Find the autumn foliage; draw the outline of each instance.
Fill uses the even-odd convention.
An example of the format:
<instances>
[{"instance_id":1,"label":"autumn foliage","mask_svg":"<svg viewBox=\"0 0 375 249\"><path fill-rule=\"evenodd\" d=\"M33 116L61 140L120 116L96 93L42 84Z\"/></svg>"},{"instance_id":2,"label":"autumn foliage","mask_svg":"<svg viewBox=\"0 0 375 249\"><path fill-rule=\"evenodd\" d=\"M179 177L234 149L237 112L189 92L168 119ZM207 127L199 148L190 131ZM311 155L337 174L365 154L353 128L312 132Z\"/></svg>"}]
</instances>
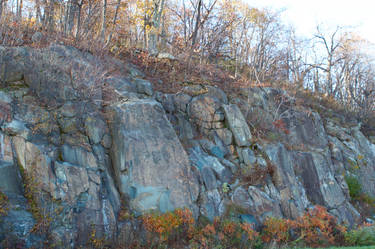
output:
<instances>
[{"instance_id":1,"label":"autumn foliage","mask_svg":"<svg viewBox=\"0 0 375 249\"><path fill-rule=\"evenodd\" d=\"M281 246L286 245L306 247L324 247L338 245L353 245L357 241L365 241L370 243L372 240L367 238L369 234L375 233L373 226L367 223L356 230L352 230L348 232L346 227L338 223L335 217L329 214L325 208L321 206L315 206L314 208L307 211L302 216L297 219L293 220L281 218L267 217L260 229L255 229L254 224L242 223L232 219L220 218L215 218L212 223L202 224L195 221L191 211L187 209L178 209L173 212L168 212L164 214L147 214L142 217L143 224L145 228L149 233L157 235L158 241L149 241L149 245L168 245L168 248L180 248L184 246L189 246L189 248L215 248L219 246L221 248L263 248L267 245L276 244Z\"/></svg>"}]
</instances>

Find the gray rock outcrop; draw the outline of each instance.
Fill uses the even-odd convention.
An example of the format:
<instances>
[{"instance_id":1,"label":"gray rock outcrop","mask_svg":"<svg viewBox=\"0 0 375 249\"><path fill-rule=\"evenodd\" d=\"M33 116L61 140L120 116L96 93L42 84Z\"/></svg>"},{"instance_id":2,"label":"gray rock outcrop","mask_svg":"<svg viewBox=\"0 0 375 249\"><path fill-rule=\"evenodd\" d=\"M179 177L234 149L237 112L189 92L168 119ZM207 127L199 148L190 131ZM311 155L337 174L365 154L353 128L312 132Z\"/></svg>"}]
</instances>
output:
<instances>
[{"instance_id":1,"label":"gray rock outcrop","mask_svg":"<svg viewBox=\"0 0 375 249\"><path fill-rule=\"evenodd\" d=\"M142 228L138 221L132 219L120 220L119 211L125 209L136 216L149 212L164 212L184 207L190 208L196 218L203 217L213 220L215 216L226 216L239 221L250 221L259 224L268 216L297 218L314 205L323 205L342 222L352 225L357 223L363 218L350 196L346 178L350 176L358 180L364 193L375 198L375 145L356 127L347 127L310 109L302 111L285 91L269 88L257 88L241 89L241 95L229 96L215 86L189 85L176 94L157 92L150 81L144 79L144 74L133 65L99 58L71 47L53 45L43 49L25 48L0 48L0 181L0 191L8 196L10 209L7 215L0 218L0 244L10 235L25 248L40 248L46 236L62 248L74 248L86 245L94 228L98 237L128 243L132 240L142 240ZM31 202L49 218L42 233L33 233L33 228L40 223L40 217L30 206ZM118 67L118 74L109 74L108 65ZM285 99L285 103L278 102L280 95Z\"/></svg>"}]
</instances>

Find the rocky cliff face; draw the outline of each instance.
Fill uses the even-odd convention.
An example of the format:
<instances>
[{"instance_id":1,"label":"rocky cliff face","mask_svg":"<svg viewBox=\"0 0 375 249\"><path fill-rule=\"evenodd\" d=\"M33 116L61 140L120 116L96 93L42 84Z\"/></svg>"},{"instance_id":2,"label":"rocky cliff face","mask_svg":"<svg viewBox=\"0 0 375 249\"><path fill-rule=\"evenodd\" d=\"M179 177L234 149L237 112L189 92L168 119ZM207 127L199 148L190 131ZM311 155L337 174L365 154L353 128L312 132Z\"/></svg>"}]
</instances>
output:
<instances>
[{"instance_id":1,"label":"rocky cliff face","mask_svg":"<svg viewBox=\"0 0 375 249\"><path fill-rule=\"evenodd\" d=\"M296 106L295 100L282 91L268 88L241 89L240 93L229 95L214 86L187 85L177 94L166 94L154 91L151 83L143 79L142 73L132 66L110 59L104 61L72 48L56 45L43 49L21 48L0 48L0 191L6 194L9 200L7 215L0 218L0 242L5 243L20 243L26 247L40 247L46 239L56 247L72 248L86 243L94 230L96 236L127 243L139 236L139 224L133 220L120 220L118 216L120 209L128 209L136 216L151 211L166 211L181 207L189 207L196 217L212 218L224 215L244 221L260 223L268 216L295 218L314 205L323 205L341 221L351 224L358 223L362 215L352 206L345 177L357 178L368 196L375 197L375 146L361 132L359 126L346 126L335 119L323 118L316 112ZM261 127L259 120L277 127L260 139L254 135ZM119 69L114 73L109 63Z\"/></svg>"}]
</instances>

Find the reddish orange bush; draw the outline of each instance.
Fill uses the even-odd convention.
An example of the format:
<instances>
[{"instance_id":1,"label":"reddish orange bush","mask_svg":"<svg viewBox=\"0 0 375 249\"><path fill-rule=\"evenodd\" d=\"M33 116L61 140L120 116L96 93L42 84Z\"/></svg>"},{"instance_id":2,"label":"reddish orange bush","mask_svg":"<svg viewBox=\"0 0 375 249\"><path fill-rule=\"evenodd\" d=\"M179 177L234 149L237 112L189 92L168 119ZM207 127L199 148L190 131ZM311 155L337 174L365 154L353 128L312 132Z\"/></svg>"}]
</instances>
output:
<instances>
[{"instance_id":1,"label":"reddish orange bush","mask_svg":"<svg viewBox=\"0 0 375 249\"><path fill-rule=\"evenodd\" d=\"M345 227L339 225L334 217L327 212L326 208L319 206L315 206L315 208L308 211L301 217L294 222L294 228L299 232L300 238L304 240L308 244L312 246L327 245L333 245L342 239L340 237L344 231L345 233Z\"/></svg>"},{"instance_id":2,"label":"reddish orange bush","mask_svg":"<svg viewBox=\"0 0 375 249\"><path fill-rule=\"evenodd\" d=\"M242 230L247 234L247 239L250 241L252 241L256 240L259 235L259 233L254 230L252 225L248 223L244 223L240 225Z\"/></svg>"},{"instance_id":3,"label":"reddish orange bush","mask_svg":"<svg viewBox=\"0 0 375 249\"><path fill-rule=\"evenodd\" d=\"M262 240L267 243L274 241L278 243L285 243L289 241L290 237L289 232L291 228L292 223L293 222L287 219L286 219L270 217L267 217L264 223L264 227L263 231Z\"/></svg>"},{"instance_id":4,"label":"reddish orange bush","mask_svg":"<svg viewBox=\"0 0 375 249\"><path fill-rule=\"evenodd\" d=\"M155 214L148 214L143 216L142 219L144 225L147 231L157 233L161 241L167 241L172 231L176 231L184 228L185 225L190 232L192 226L195 222L193 218L190 210L186 209L178 209L173 212L168 212L164 214L159 215Z\"/></svg>"}]
</instances>

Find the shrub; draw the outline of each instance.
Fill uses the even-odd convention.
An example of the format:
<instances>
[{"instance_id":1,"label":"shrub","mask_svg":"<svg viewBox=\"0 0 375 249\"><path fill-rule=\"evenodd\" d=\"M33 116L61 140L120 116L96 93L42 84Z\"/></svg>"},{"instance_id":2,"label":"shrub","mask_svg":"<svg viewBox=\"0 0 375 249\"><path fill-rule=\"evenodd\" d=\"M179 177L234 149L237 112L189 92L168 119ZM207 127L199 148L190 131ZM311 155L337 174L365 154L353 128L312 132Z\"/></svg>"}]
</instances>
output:
<instances>
[{"instance_id":1,"label":"shrub","mask_svg":"<svg viewBox=\"0 0 375 249\"><path fill-rule=\"evenodd\" d=\"M350 197L354 200L356 200L360 202L362 204L367 204L371 209L375 208L375 198L370 196L362 191L362 187L357 177L353 176L345 176L345 179L347 183L349 190Z\"/></svg>"},{"instance_id":2,"label":"shrub","mask_svg":"<svg viewBox=\"0 0 375 249\"><path fill-rule=\"evenodd\" d=\"M345 241L347 245L354 246L370 246L375 245L375 227L373 226L366 226L364 227L359 227L359 228L345 233Z\"/></svg>"},{"instance_id":3,"label":"shrub","mask_svg":"<svg viewBox=\"0 0 375 249\"><path fill-rule=\"evenodd\" d=\"M279 243L285 243L290 241L290 236L289 232L291 228L292 223L290 220L286 219L270 217L267 217L264 223L264 228L262 232L262 240L266 243L274 242Z\"/></svg>"},{"instance_id":4,"label":"shrub","mask_svg":"<svg viewBox=\"0 0 375 249\"><path fill-rule=\"evenodd\" d=\"M298 240L302 240L309 245L314 246L328 245L332 245L341 241L342 241L342 236L345 231L345 228L339 225L336 220L333 216L329 214L325 208L321 206L315 206L313 210L312 208L301 217L294 221L292 226L300 236Z\"/></svg>"},{"instance_id":5,"label":"shrub","mask_svg":"<svg viewBox=\"0 0 375 249\"><path fill-rule=\"evenodd\" d=\"M2 192L0 190L0 219L2 216L6 216L8 212L8 199L6 195Z\"/></svg>"},{"instance_id":6,"label":"shrub","mask_svg":"<svg viewBox=\"0 0 375 249\"><path fill-rule=\"evenodd\" d=\"M178 209L173 212L168 212L164 214L145 214L142 218L143 223L147 231L158 234L160 241L163 242L168 241L172 232L181 233L185 232L189 238L193 231L193 225L195 224L195 220L193 219L191 211L187 209Z\"/></svg>"},{"instance_id":7,"label":"shrub","mask_svg":"<svg viewBox=\"0 0 375 249\"><path fill-rule=\"evenodd\" d=\"M252 224L245 223L241 224L232 220L222 220L216 217L214 221L203 225L201 224L196 224L191 212L187 209L178 209L173 212L168 212L164 214L147 214L142 217L143 223L147 231L157 234L159 238L159 241L146 241L153 246L168 246L168 248L180 248L188 245L191 248L260 248L262 245L258 232L254 230Z\"/></svg>"},{"instance_id":8,"label":"shrub","mask_svg":"<svg viewBox=\"0 0 375 249\"><path fill-rule=\"evenodd\" d=\"M345 176L345 179L347 183L349 190L350 197L355 200L358 200L360 197L362 190L361 184L359 182L357 178L353 176Z\"/></svg>"}]
</instances>

